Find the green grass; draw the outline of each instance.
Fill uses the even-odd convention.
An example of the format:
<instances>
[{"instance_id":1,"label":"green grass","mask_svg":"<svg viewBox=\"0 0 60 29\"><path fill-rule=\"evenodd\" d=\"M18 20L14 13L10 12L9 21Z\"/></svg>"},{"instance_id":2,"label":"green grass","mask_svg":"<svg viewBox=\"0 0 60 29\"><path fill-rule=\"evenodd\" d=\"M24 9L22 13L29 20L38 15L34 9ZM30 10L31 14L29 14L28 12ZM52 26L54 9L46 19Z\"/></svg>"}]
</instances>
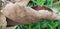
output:
<instances>
[{"instance_id":1,"label":"green grass","mask_svg":"<svg viewBox=\"0 0 60 29\"><path fill-rule=\"evenodd\" d=\"M60 27L57 26L60 26L60 22L57 20L54 21L50 20L44 20L33 24L23 25L20 26L20 25L15 29L18 29L19 26L19 29L21 28L25 29L56 29L56 27L60 29ZM22 26L23 27L21 27L21 26Z\"/></svg>"}]
</instances>

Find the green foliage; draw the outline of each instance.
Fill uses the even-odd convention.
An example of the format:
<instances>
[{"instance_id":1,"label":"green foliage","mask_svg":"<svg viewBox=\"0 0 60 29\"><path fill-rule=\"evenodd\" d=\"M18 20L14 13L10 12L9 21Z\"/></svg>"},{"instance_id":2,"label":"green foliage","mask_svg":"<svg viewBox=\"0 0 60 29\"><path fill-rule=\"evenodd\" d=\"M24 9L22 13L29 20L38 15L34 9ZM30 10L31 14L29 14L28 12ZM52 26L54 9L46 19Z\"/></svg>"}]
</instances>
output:
<instances>
[{"instance_id":1,"label":"green foliage","mask_svg":"<svg viewBox=\"0 0 60 29\"><path fill-rule=\"evenodd\" d=\"M51 20L44 20L33 24L23 25L20 26L16 28L16 29L20 28L19 29L23 28L24 29L56 29L57 26L59 26L58 28L60 28L60 25L59 27L60 24L58 20L53 21Z\"/></svg>"},{"instance_id":2,"label":"green foliage","mask_svg":"<svg viewBox=\"0 0 60 29\"><path fill-rule=\"evenodd\" d=\"M3 7L0 7L0 11L2 8Z\"/></svg>"},{"instance_id":3,"label":"green foliage","mask_svg":"<svg viewBox=\"0 0 60 29\"><path fill-rule=\"evenodd\" d=\"M2 26L4 25L0 24L0 29L2 29Z\"/></svg>"},{"instance_id":4,"label":"green foliage","mask_svg":"<svg viewBox=\"0 0 60 29\"><path fill-rule=\"evenodd\" d=\"M1 3L1 0L0 1Z\"/></svg>"},{"instance_id":5,"label":"green foliage","mask_svg":"<svg viewBox=\"0 0 60 29\"><path fill-rule=\"evenodd\" d=\"M31 6L34 6L34 3L35 5L40 5L40 6L43 6L45 5L50 7L52 7L53 4L53 0L31 0L32 1L32 3L29 3L29 5L28 6L32 5ZM33 4L33 5L32 4Z\"/></svg>"},{"instance_id":6,"label":"green foliage","mask_svg":"<svg viewBox=\"0 0 60 29\"><path fill-rule=\"evenodd\" d=\"M0 7L0 11L2 8L3 7ZM0 2L1 4L1 0L0 0Z\"/></svg>"},{"instance_id":7,"label":"green foliage","mask_svg":"<svg viewBox=\"0 0 60 29\"><path fill-rule=\"evenodd\" d=\"M45 0L31 0L38 5L44 5Z\"/></svg>"},{"instance_id":8,"label":"green foliage","mask_svg":"<svg viewBox=\"0 0 60 29\"><path fill-rule=\"evenodd\" d=\"M55 8L59 7L60 9L60 0L57 2L56 1L57 5L58 6L54 6L54 5L53 1L55 0L31 0L28 5L30 7L32 7L36 5L45 6L49 7L50 8L57 7Z\"/></svg>"},{"instance_id":9,"label":"green foliage","mask_svg":"<svg viewBox=\"0 0 60 29\"><path fill-rule=\"evenodd\" d=\"M31 0L28 5L28 6L32 7L36 5L38 5L43 6L45 1L46 0Z\"/></svg>"}]
</instances>

